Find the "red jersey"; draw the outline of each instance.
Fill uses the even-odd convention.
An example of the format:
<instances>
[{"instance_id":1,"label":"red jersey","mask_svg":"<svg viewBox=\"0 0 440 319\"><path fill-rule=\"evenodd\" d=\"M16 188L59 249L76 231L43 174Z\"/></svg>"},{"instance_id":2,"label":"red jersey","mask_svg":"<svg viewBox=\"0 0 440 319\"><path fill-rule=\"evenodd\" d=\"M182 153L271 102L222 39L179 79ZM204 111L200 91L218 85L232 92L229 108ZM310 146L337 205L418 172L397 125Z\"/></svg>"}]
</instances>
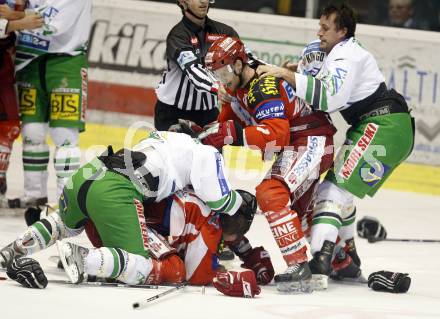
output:
<instances>
[{"instance_id":1,"label":"red jersey","mask_svg":"<svg viewBox=\"0 0 440 319\"><path fill-rule=\"evenodd\" d=\"M285 80L271 76L260 78L253 78L246 88L238 89L231 103L224 105L218 118L219 123L232 119L238 121L244 126L244 144L251 147L254 146L263 151L270 147L276 146L281 148L295 143L295 136L302 137L312 135L333 135L336 130L332 125L327 115L322 112L313 112L311 108L301 100L296 98L294 90Z\"/></svg>"}]
</instances>

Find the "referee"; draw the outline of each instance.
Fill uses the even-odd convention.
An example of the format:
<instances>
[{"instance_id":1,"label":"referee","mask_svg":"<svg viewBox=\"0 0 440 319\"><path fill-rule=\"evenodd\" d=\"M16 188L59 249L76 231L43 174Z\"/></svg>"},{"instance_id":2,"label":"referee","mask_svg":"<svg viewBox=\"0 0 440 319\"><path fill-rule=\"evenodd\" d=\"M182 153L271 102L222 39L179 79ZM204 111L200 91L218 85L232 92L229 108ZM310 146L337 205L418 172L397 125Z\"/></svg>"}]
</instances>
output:
<instances>
[{"instance_id":1,"label":"referee","mask_svg":"<svg viewBox=\"0 0 440 319\"><path fill-rule=\"evenodd\" d=\"M205 125L216 120L220 110L216 107L218 84L205 68L204 63L204 58L212 42L216 40L219 35L227 35L233 37L239 37L234 29L224 24L212 20L207 17L210 5L216 0L177 0L177 4L182 9L183 17L179 23L173 27L167 37L166 55L167 59L167 68L156 90L158 100L155 107L154 123L157 130L167 130L172 125L178 123L178 119L188 119L203 127Z\"/></svg>"}]
</instances>

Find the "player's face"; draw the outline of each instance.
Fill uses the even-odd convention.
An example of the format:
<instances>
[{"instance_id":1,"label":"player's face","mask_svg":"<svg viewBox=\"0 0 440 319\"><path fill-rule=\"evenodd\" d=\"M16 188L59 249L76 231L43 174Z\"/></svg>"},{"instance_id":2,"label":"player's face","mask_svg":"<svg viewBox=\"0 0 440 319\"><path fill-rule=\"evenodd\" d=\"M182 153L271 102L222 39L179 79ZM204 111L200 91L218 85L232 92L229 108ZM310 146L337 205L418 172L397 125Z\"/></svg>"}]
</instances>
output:
<instances>
[{"instance_id":1,"label":"player's face","mask_svg":"<svg viewBox=\"0 0 440 319\"><path fill-rule=\"evenodd\" d=\"M232 91L235 91L239 83L239 77L234 74L233 66L231 65L226 65L214 71L213 72L213 73L216 79L221 82L224 86Z\"/></svg>"},{"instance_id":2,"label":"player's face","mask_svg":"<svg viewBox=\"0 0 440 319\"><path fill-rule=\"evenodd\" d=\"M197 17L206 17L206 16L208 12L210 0L187 0L185 1L187 5L189 10L194 13Z\"/></svg>"},{"instance_id":3,"label":"player's face","mask_svg":"<svg viewBox=\"0 0 440 319\"><path fill-rule=\"evenodd\" d=\"M317 35L321 41L320 45L320 49L324 51L328 54L332 49L335 45L344 40L346 32L347 32L346 27L338 31L335 21L336 13L332 13L331 15L327 17L323 15L320 19L319 25L320 27Z\"/></svg>"}]
</instances>

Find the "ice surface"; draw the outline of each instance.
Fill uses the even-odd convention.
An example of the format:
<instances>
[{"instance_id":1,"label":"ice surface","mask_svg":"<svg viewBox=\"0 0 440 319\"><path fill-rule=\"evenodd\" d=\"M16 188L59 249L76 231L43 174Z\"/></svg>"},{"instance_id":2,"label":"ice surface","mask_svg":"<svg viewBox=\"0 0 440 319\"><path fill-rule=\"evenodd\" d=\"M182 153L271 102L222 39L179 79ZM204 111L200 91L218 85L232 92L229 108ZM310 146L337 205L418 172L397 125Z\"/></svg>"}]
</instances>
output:
<instances>
[{"instance_id":1,"label":"ice surface","mask_svg":"<svg viewBox=\"0 0 440 319\"><path fill-rule=\"evenodd\" d=\"M139 318L146 319L171 318L202 318L206 319L253 318L343 319L354 318L366 319L423 318L440 319L440 243L414 243L384 242L371 244L358 237L357 244L362 261L362 268L365 275L378 270L408 272L413 281L407 294L397 294L374 292L364 285L353 285L330 282L328 290L305 295L280 295L273 286L263 287L261 294L255 299L225 297L211 287L206 288L205 294L201 294L201 288L189 287L152 302L149 306L138 310L132 310L132 303L144 300L166 289L152 290L138 289L76 286L49 284L45 290L25 289L12 280L0 281L0 318L55 318L60 319L77 318ZM358 217L369 215L377 217L387 229L389 237L440 239L440 197L385 190L381 190L375 198L357 201ZM263 245L271 254L276 272L282 272L285 266L263 216L257 216L248 236L254 246ZM23 217L4 216L0 215L0 247L15 239L16 234L26 228ZM16 143L9 174L9 197L20 195L22 184L22 170L19 147ZM49 279L64 279L64 275L48 258L57 253L53 247L34 256L41 262ZM231 177L234 186L250 189L256 184ZM50 185L51 199L55 188L52 169ZM73 241L88 245L87 240L82 236ZM235 260L232 266L239 267L239 261ZM1 270L0 276L7 276Z\"/></svg>"}]
</instances>

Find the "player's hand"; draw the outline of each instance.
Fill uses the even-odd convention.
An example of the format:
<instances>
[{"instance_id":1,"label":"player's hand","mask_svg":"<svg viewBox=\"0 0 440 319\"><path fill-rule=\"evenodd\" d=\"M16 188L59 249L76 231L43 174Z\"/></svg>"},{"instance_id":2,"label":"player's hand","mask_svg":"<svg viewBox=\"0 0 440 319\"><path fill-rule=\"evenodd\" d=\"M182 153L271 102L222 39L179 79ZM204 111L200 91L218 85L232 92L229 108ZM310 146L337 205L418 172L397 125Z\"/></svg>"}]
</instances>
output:
<instances>
[{"instance_id":1,"label":"player's hand","mask_svg":"<svg viewBox=\"0 0 440 319\"><path fill-rule=\"evenodd\" d=\"M222 293L229 296L238 297L252 298L256 295L258 295L261 291L260 287L257 285L255 275L253 271L249 270L242 271L236 271L220 272L214 277L212 282L215 288Z\"/></svg>"},{"instance_id":2,"label":"player's hand","mask_svg":"<svg viewBox=\"0 0 440 319\"><path fill-rule=\"evenodd\" d=\"M273 76L279 78L286 78L288 75L289 70L285 68L271 65L261 65L257 67L256 71L259 77L261 78L269 76Z\"/></svg>"},{"instance_id":3,"label":"player's hand","mask_svg":"<svg viewBox=\"0 0 440 319\"><path fill-rule=\"evenodd\" d=\"M16 281L25 287L30 288L35 288L42 289L46 287L48 283L48 281L39 263L35 260L31 258L24 257L14 259L11 264L8 265L6 275L7 273L8 277Z\"/></svg>"},{"instance_id":4,"label":"player's hand","mask_svg":"<svg viewBox=\"0 0 440 319\"><path fill-rule=\"evenodd\" d=\"M250 253L246 254L243 258L243 263L240 267L251 269L255 274L258 285L259 284L265 285L271 282L274 276L274 269L268 252L262 247L257 247L252 249Z\"/></svg>"},{"instance_id":5,"label":"player's hand","mask_svg":"<svg viewBox=\"0 0 440 319\"><path fill-rule=\"evenodd\" d=\"M28 14L23 18L17 21L20 21L22 25L22 29L26 29L29 30L38 28L42 27L44 23L44 19L43 18L40 14L36 13L30 13L32 14Z\"/></svg>"},{"instance_id":6,"label":"player's hand","mask_svg":"<svg viewBox=\"0 0 440 319\"><path fill-rule=\"evenodd\" d=\"M243 146L243 128L239 123L232 120L229 120L224 122L215 122L208 125L204 127L202 132L197 136L202 143L206 145L210 145L220 150L224 145L228 145Z\"/></svg>"},{"instance_id":7,"label":"player's hand","mask_svg":"<svg viewBox=\"0 0 440 319\"><path fill-rule=\"evenodd\" d=\"M0 6L0 18L6 19L7 20L11 20L13 17L13 11L7 4L3 4L1 5Z\"/></svg>"},{"instance_id":8,"label":"player's hand","mask_svg":"<svg viewBox=\"0 0 440 319\"><path fill-rule=\"evenodd\" d=\"M232 97L228 92L226 88L221 84L220 85L217 93L218 97L218 102L220 107L224 105L225 104L229 103L232 101Z\"/></svg>"}]
</instances>

